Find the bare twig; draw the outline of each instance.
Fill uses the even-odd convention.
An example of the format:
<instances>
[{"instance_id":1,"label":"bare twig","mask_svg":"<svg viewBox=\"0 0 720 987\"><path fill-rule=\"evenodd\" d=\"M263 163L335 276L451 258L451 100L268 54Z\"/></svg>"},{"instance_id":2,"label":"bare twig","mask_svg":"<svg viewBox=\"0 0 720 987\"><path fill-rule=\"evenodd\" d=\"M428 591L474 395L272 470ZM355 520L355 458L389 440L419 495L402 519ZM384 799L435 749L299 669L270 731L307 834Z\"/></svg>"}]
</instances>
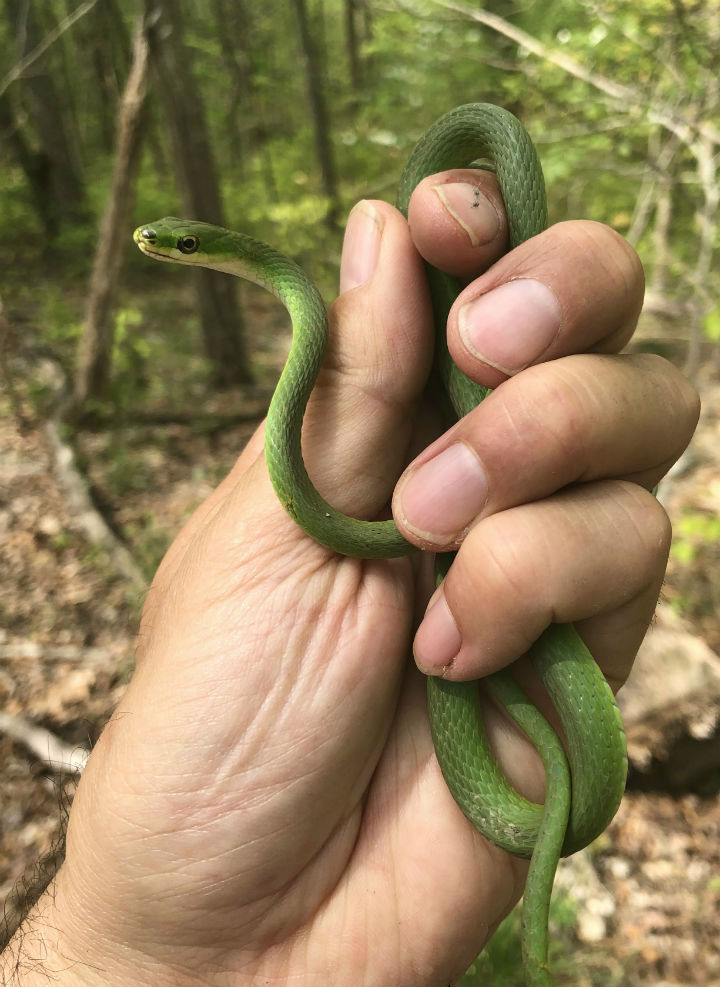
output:
<instances>
[{"instance_id":1,"label":"bare twig","mask_svg":"<svg viewBox=\"0 0 720 987\"><path fill-rule=\"evenodd\" d=\"M649 122L658 124L675 134L693 152L694 138L697 133L715 143L720 143L720 131L708 121L688 121L663 103L648 101L647 94L641 90L618 82L592 70L565 53L551 47L498 15L482 9L474 9L452 0L429 0L432 4L454 12L484 25L508 38L538 57L555 65L574 77L585 82L623 106L629 114L637 119L645 118Z\"/></svg>"},{"instance_id":2,"label":"bare twig","mask_svg":"<svg viewBox=\"0 0 720 987\"><path fill-rule=\"evenodd\" d=\"M77 21L88 13L96 4L99 0L87 0L65 17L35 48L21 59L6 75L0 83L0 97L5 93L11 84L23 76L30 66L34 64L51 46L66 31Z\"/></svg>"},{"instance_id":3,"label":"bare twig","mask_svg":"<svg viewBox=\"0 0 720 987\"><path fill-rule=\"evenodd\" d=\"M0 712L0 731L23 745L44 764L55 772L80 774L84 768L90 753L81 747L68 745L47 729L38 726L23 717Z\"/></svg>"},{"instance_id":4,"label":"bare twig","mask_svg":"<svg viewBox=\"0 0 720 987\"><path fill-rule=\"evenodd\" d=\"M716 74L706 77L702 104L695 100L669 102L658 94L619 82L596 71L492 12L469 7L455 0L428 0L435 6L452 11L467 19L483 25L513 41L525 50L594 88L626 113L629 121L660 127L674 136L664 146L656 163L659 170L658 186L668 186L665 173L675 153L677 142L695 159L696 172L691 181L701 189L702 201L695 209L695 218L699 233L698 250L692 280L696 285L700 299L705 299L712 267L720 194L718 183L718 147L720 143L720 131L711 121L720 97L720 87ZM698 367L703 339L702 324L705 309L698 305L690 326L686 373L692 376ZM655 191L654 184L646 176L632 230L634 238L644 228ZM715 38L719 33L720 18L716 16L710 35ZM675 9L678 16L685 11L676 0Z\"/></svg>"},{"instance_id":5,"label":"bare twig","mask_svg":"<svg viewBox=\"0 0 720 987\"><path fill-rule=\"evenodd\" d=\"M58 661L97 663L106 662L112 665L116 660L116 656L109 650L101 647L66 645L45 645L29 640L0 644L0 660L5 661L34 659L53 662Z\"/></svg>"},{"instance_id":6,"label":"bare twig","mask_svg":"<svg viewBox=\"0 0 720 987\"><path fill-rule=\"evenodd\" d=\"M62 426L55 417L45 423L45 433L53 460L55 474L61 486L69 511L73 517L73 526L84 533L93 542L103 545L111 555L113 566L132 584L134 591L143 592L147 589L147 580L129 550L117 537L92 502L86 480L77 466L74 450L62 436Z\"/></svg>"},{"instance_id":7,"label":"bare twig","mask_svg":"<svg viewBox=\"0 0 720 987\"><path fill-rule=\"evenodd\" d=\"M663 192L667 189L668 185L667 177L671 163L678 149L678 141L675 135L671 134L663 146L659 146L659 135L654 130L649 139L649 160L653 164L645 169L635 208L633 218L626 236L629 242L635 246L645 231L650 213L657 203L657 190L659 184Z\"/></svg>"}]
</instances>

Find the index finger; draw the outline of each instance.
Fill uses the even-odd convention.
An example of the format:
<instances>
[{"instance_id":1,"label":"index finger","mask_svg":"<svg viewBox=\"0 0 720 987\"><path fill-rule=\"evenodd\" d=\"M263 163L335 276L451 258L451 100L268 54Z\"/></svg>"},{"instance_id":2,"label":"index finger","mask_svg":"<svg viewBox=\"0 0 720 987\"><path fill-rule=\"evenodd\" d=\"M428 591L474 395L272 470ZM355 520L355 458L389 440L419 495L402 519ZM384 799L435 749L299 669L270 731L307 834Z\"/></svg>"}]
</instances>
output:
<instances>
[{"instance_id":1,"label":"index finger","mask_svg":"<svg viewBox=\"0 0 720 987\"><path fill-rule=\"evenodd\" d=\"M411 196L408 209L408 221L415 246L428 263L466 283L486 270L509 249L508 224L503 201L497 180L492 173L478 169L463 168L440 173L427 177L417 185Z\"/></svg>"},{"instance_id":2,"label":"index finger","mask_svg":"<svg viewBox=\"0 0 720 987\"><path fill-rule=\"evenodd\" d=\"M453 360L465 374L484 386L493 387L528 367L581 352L619 353L635 331L644 296L644 272L637 254L619 234L603 224L589 221L567 221L551 227L512 250L458 294L447 319L448 344Z\"/></svg>"}]
</instances>

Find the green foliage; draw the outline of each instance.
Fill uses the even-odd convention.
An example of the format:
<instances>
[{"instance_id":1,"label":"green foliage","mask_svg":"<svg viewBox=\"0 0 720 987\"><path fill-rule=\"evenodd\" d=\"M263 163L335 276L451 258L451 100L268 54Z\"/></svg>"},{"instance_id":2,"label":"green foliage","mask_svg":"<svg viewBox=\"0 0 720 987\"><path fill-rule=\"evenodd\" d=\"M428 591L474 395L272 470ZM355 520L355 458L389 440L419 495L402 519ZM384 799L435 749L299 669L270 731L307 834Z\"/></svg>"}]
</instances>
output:
<instances>
[{"instance_id":1,"label":"green foliage","mask_svg":"<svg viewBox=\"0 0 720 987\"><path fill-rule=\"evenodd\" d=\"M708 339L715 343L720 342L720 306L716 306L706 314L703 323L703 329L705 334Z\"/></svg>"},{"instance_id":2,"label":"green foliage","mask_svg":"<svg viewBox=\"0 0 720 987\"><path fill-rule=\"evenodd\" d=\"M154 514L150 513L145 513L135 516L124 528L124 534L133 547L133 557L146 577L149 583L157 569L173 537L162 527Z\"/></svg>"},{"instance_id":3,"label":"green foliage","mask_svg":"<svg viewBox=\"0 0 720 987\"><path fill-rule=\"evenodd\" d=\"M458 983L462 987L521 987L525 984L521 954L521 907L519 906L504 919L485 948Z\"/></svg>"},{"instance_id":4,"label":"green foliage","mask_svg":"<svg viewBox=\"0 0 720 987\"><path fill-rule=\"evenodd\" d=\"M114 444L107 449L105 458L107 459L106 474L114 493L120 498L126 494L142 492L148 488L153 478L153 471L138 455L136 450L128 450L123 443L119 442Z\"/></svg>"},{"instance_id":5,"label":"green foliage","mask_svg":"<svg viewBox=\"0 0 720 987\"><path fill-rule=\"evenodd\" d=\"M427 2L360 5L366 19L358 21L363 86L355 90L350 82L344 0L310 4L311 25L324 79L344 211L362 194L391 198L405 157L416 138L433 119L456 103L480 99L506 104L524 119L538 142L548 182L552 220L583 215L629 229L647 165L650 141L667 137L645 112L643 103L700 99L713 54L710 0L694 5L692 19L666 0L580 0L533 0L505 16L552 52L569 57L591 73L630 86L639 93L639 106L624 106L550 60L543 59L483 25ZM229 223L268 240L334 279L341 238L319 228L328 203L320 184L302 55L292 7L282 1L244 5L244 14L223 4L229 22L219 20L220 4L183 0L184 35L194 59L194 78L181 81L201 91L223 187ZM61 253L90 259L100 212L107 193L112 157L112 104L127 74L129 41L140 4L119 4L120 23L108 32L108 12L92 11L52 46L39 65L59 83L67 128L76 140L75 156L82 162L91 217L59 231L54 244ZM153 105L134 218L128 217L127 234L140 219L182 211L174 184L173 150L162 113ZM0 147L0 222L36 249L38 263L45 248L41 220L10 141ZM674 207L672 248L681 271L694 259L695 185L687 180L693 161L679 150L670 165L683 185ZM31 152L38 150L41 142L22 79L10 86L7 96ZM12 22L0 20L0 76L11 68L18 57ZM48 30L68 12L61 0L47 0L38 27ZM85 58L88 40L95 40L106 60ZM709 319L708 334L719 333L717 315ZM645 235L640 246L650 256L653 240ZM134 249L119 236L119 249Z\"/></svg>"},{"instance_id":6,"label":"green foliage","mask_svg":"<svg viewBox=\"0 0 720 987\"><path fill-rule=\"evenodd\" d=\"M145 333L137 331L143 320L141 311L133 305L116 309L115 315L113 364L113 403L119 408L127 408L133 405L147 388L147 376L146 367L153 349L151 341Z\"/></svg>"},{"instance_id":7,"label":"green foliage","mask_svg":"<svg viewBox=\"0 0 720 987\"><path fill-rule=\"evenodd\" d=\"M693 563L698 552L702 547L720 542L720 517L709 513L692 510L684 513L673 524L673 541L671 551L672 558L679 564L687 567Z\"/></svg>"},{"instance_id":8,"label":"green foliage","mask_svg":"<svg viewBox=\"0 0 720 987\"><path fill-rule=\"evenodd\" d=\"M522 905L518 905L502 922L485 948L458 983L462 987L524 987L525 982L521 954L521 935ZM550 966L558 984L578 984L576 963L573 956L573 935L576 924L576 905L569 896L556 893L551 903L550 917L551 933L549 955Z\"/></svg>"}]
</instances>

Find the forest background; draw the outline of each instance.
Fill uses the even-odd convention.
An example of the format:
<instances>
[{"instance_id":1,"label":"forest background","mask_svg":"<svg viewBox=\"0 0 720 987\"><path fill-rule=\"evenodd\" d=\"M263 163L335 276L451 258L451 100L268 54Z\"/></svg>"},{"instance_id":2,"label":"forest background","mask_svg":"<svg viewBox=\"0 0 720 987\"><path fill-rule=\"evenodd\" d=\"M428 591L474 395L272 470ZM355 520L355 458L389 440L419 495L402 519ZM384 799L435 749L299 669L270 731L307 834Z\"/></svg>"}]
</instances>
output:
<instances>
[{"instance_id":1,"label":"forest background","mask_svg":"<svg viewBox=\"0 0 720 987\"><path fill-rule=\"evenodd\" d=\"M538 147L548 187L550 221L584 217L611 224L637 248L645 266L649 291L634 348L657 351L685 369L701 391L705 408L697 438L660 493L675 525L675 540L655 640L667 639L683 685L654 692L649 670L639 708L630 709L631 789L609 834L561 875L553 913L555 964L563 984L720 984L719 666L720 481L718 477L720 313L717 264L720 139L720 4L717 0L498 0L488 3L448 0L1 0L0 5L0 227L4 231L0 283L0 755L3 797L0 809L0 884L10 929L38 883L26 875L44 854L40 884L58 863L57 835L76 773L128 680L141 599L163 552L193 508L225 474L265 410L290 340L285 316L270 296L228 277L149 264L131 243L134 226L166 214L194 216L250 233L289 254L314 276L329 301L335 291L344 216L359 197L393 198L400 171L415 141L433 120L459 103L481 100L502 104L523 119ZM514 915L466 977L469 983L520 983Z\"/></svg>"}]
</instances>

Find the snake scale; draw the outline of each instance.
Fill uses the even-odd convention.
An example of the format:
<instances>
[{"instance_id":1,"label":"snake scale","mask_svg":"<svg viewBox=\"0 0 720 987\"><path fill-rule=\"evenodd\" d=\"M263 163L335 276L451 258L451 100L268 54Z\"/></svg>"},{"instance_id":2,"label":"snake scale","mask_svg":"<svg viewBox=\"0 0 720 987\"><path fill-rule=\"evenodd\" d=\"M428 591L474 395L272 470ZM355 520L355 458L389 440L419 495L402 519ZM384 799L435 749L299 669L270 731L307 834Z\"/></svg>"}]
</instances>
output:
<instances>
[{"instance_id":1,"label":"snake scale","mask_svg":"<svg viewBox=\"0 0 720 987\"><path fill-rule=\"evenodd\" d=\"M434 745L443 776L459 807L477 829L500 848L531 860L524 898L522 945L527 981L529 986L551 984L548 966L548 921L550 894L559 857L585 847L605 829L617 810L624 789L627 765L623 726L613 695L597 665L571 625L550 625L530 651L532 662L558 713L565 740L564 745L507 669L485 678L484 686L530 738L542 757L546 778L546 798L544 806L526 800L510 786L495 759L481 717L476 683L427 678L428 708ZM274 249L243 234L202 223L169 217L137 228L133 238L143 252L156 259L213 268L259 283L279 298L291 316L293 339L287 361L273 396L267 417L265 450L268 470L279 500L297 524L313 539L337 553L362 558L394 558L417 550L402 537L392 520L373 522L358 520L339 513L319 495L306 471L301 454L301 434L304 411L323 359L329 331L325 308L318 291L301 269ZM541 168L532 141L515 116L498 106L476 103L457 107L438 120L419 141L409 159L399 183L397 206L406 217L411 193L423 178L449 169L475 166L488 167L496 173L507 214L511 249L542 231L546 224L546 199ZM444 335L448 312L460 288L452 279L426 264L437 330L434 368L459 418L469 413L489 392L462 374L450 358ZM439 584L453 559L450 554L436 557L436 579Z\"/></svg>"}]
</instances>

